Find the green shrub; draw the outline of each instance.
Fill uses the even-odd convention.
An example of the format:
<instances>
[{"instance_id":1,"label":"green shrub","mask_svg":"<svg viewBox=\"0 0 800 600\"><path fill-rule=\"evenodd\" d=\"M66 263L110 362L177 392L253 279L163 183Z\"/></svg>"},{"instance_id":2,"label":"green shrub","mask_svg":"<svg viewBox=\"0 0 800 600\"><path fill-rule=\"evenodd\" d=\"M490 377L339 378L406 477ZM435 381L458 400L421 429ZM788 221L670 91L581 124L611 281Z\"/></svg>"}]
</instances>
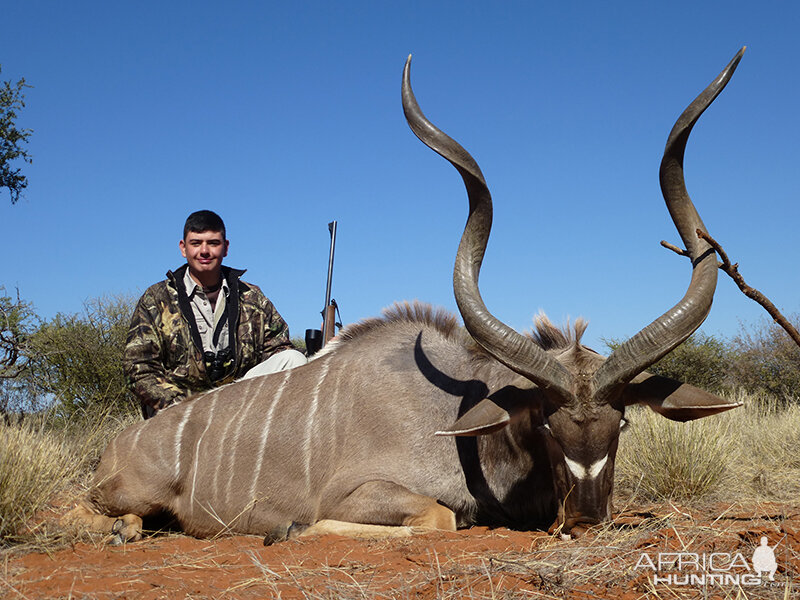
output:
<instances>
[{"instance_id":1,"label":"green shrub","mask_svg":"<svg viewBox=\"0 0 800 600\"><path fill-rule=\"evenodd\" d=\"M731 351L726 343L714 336L707 335L702 332L697 332L659 361L647 369L651 373L673 378L696 386L712 393L721 393L732 389L734 383L730 376L731 366L733 358ZM622 343L617 340L605 340L606 345L613 351Z\"/></svg>"},{"instance_id":2,"label":"green shrub","mask_svg":"<svg viewBox=\"0 0 800 600\"><path fill-rule=\"evenodd\" d=\"M132 299L125 297L103 297L87 302L82 315L58 315L50 321L43 324L31 337L32 358L26 379L33 392L54 396L55 407L62 416L68 417L79 411L94 411L104 414L110 409L121 414L139 410L127 386L122 366L122 359L133 306Z\"/></svg>"},{"instance_id":3,"label":"green shrub","mask_svg":"<svg viewBox=\"0 0 800 600\"><path fill-rule=\"evenodd\" d=\"M800 388L800 349L783 329L775 323L766 319L762 320L754 325L748 326L743 325L739 334L732 339L731 344L733 360L732 365L732 376L738 385L752 394L766 393L774 396L784 403L796 401ZM797 327L800 323L800 318L796 314L789 319Z\"/></svg>"}]
</instances>

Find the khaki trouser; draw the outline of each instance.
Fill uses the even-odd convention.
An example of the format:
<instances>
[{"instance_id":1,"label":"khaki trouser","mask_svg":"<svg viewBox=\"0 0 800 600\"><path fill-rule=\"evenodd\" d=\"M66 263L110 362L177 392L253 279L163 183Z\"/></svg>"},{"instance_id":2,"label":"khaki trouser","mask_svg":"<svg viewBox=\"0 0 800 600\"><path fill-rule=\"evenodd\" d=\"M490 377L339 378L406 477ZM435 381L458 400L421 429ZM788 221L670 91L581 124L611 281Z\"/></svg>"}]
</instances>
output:
<instances>
[{"instance_id":1,"label":"khaki trouser","mask_svg":"<svg viewBox=\"0 0 800 600\"><path fill-rule=\"evenodd\" d=\"M296 350L289 349L276 353L266 360L258 364L248 371L241 379L242 380L278 372L294 368L303 365L307 363L307 359L304 354Z\"/></svg>"}]
</instances>

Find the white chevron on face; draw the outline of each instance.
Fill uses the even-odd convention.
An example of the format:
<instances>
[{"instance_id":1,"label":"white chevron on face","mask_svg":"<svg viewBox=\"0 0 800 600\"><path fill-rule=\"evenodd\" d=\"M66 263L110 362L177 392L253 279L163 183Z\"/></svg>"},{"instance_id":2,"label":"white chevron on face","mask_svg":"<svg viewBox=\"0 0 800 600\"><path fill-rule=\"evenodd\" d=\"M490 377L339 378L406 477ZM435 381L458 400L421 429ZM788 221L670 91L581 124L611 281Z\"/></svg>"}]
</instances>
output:
<instances>
[{"instance_id":1,"label":"white chevron on face","mask_svg":"<svg viewBox=\"0 0 800 600\"><path fill-rule=\"evenodd\" d=\"M600 474L608 459L608 455L607 455L590 465L583 465L565 456L565 463L574 476L579 480L594 479Z\"/></svg>"}]
</instances>

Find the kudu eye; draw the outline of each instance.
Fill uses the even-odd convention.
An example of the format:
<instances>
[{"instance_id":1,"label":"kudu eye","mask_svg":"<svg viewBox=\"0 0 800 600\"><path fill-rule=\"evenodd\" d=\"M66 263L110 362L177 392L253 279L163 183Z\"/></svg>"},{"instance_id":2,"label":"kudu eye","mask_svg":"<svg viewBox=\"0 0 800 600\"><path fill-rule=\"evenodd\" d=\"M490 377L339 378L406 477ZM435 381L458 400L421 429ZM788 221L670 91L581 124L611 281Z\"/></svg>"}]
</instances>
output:
<instances>
[{"instance_id":1,"label":"kudu eye","mask_svg":"<svg viewBox=\"0 0 800 600\"><path fill-rule=\"evenodd\" d=\"M557 442L557 441L548 422L546 421L539 427L543 430L545 437L546 437Z\"/></svg>"}]
</instances>

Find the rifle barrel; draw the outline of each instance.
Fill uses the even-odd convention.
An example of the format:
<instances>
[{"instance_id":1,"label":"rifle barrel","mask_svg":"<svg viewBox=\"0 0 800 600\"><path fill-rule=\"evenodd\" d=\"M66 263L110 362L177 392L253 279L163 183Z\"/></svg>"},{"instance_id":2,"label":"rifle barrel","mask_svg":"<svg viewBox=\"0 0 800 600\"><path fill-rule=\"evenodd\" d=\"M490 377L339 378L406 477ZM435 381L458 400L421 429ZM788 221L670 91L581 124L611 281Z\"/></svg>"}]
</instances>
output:
<instances>
[{"instance_id":1,"label":"rifle barrel","mask_svg":"<svg viewBox=\"0 0 800 600\"><path fill-rule=\"evenodd\" d=\"M336 239L337 221L335 220L328 224L328 228L331 236L331 240L329 256L325 301L323 312L323 345L335 335L335 319L326 318L330 311L332 281Z\"/></svg>"}]
</instances>

